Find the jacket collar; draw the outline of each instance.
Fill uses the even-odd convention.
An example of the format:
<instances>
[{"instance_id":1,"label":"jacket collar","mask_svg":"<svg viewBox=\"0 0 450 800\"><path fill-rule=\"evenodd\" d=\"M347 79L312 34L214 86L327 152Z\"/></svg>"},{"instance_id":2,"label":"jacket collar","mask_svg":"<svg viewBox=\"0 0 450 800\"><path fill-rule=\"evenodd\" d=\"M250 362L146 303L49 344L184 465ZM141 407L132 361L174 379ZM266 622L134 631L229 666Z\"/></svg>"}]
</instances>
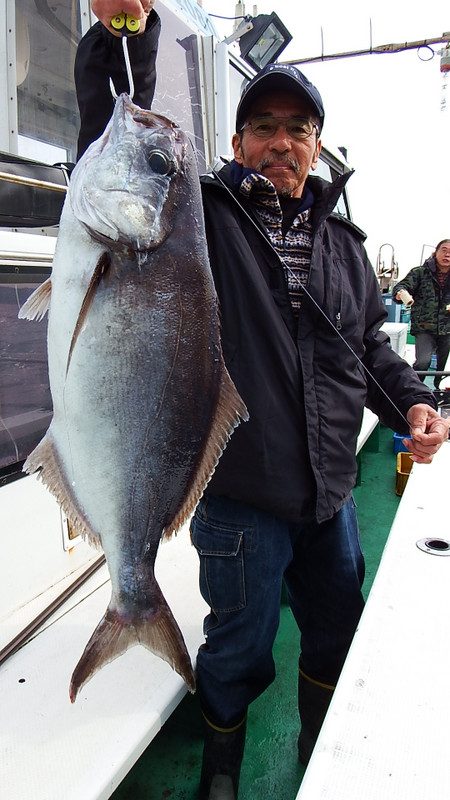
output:
<instances>
[{"instance_id":1,"label":"jacket collar","mask_svg":"<svg viewBox=\"0 0 450 800\"><path fill-rule=\"evenodd\" d=\"M312 198L312 222L315 229L332 213L343 190L353 171L349 171L335 179L332 183L315 176L310 175L307 179L303 196L306 207L311 207ZM233 160L221 167L219 174L221 179L232 192L238 201L239 195L239 188L242 180L253 172L250 168L244 168ZM202 177L202 182L213 183L223 189L215 177L210 175Z\"/></svg>"},{"instance_id":2,"label":"jacket collar","mask_svg":"<svg viewBox=\"0 0 450 800\"><path fill-rule=\"evenodd\" d=\"M434 256L431 256L427 258L423 264L423 266L428 268L433 274L434 275L436 275L437 268L436 261Z\"/></svg>"}]
</instances>

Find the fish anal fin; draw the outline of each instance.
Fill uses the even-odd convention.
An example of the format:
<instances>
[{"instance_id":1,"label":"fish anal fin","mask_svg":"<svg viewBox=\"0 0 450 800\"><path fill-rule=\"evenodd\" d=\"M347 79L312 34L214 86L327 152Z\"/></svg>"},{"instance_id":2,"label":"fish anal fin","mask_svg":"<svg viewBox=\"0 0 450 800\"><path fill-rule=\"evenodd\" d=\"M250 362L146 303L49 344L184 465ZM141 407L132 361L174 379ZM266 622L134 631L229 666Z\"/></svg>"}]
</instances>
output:
<instances>
[{"instance_id":1,"label":"fish anal fin","mask_svg":"<svg viewBox=\"0 0 450 800\"><path fill-rule=\"evenodd\" d=\"M222 363L222 372L217 405L207 440L188 494L175 516L164 528L163 538L167 539L179 530L192 514L208 483L227 444L234 430L241 421L247 421L249 417L247 409L234 384L223 362Z\"/></svg>"},{"instance_id":2,"label":"fish anal fin","mask_svg":"<svg viewBox=\"0 0 450 800\"><path fill-rule=\"evenodd\" d=\"M54 447L50 432L51 427L45 436L28 457L23 466L23 471L30 474L38 471L38 477L54 496L69 520L76 534L80 535L96 548L102 548L99 534L93 530L85 516L77 506L69 481L66 479L63 468L58 457L57 449Z\"/></svg>"},{"instance_id":3,"label":"fish anal fin","mask_svg":"<svg viewBox=\"0 0 450 800\"><path fill-rule=\"evenodd\" d=\"M75 325L69 350L66 368L66 376L68 371L73 351L80 333L86 321L88 313L97 289L102 278L109 268L111 263L111 258L108 252L104 251L100 256L93 272L87 290L83 299L77 321Z\"/></svg>"},{"instance_id":4,"label":"fish anal fin","mask_svg":"<svg viewBox=\"0 0 450 800\"><path fill-rule=\"evenodd\" d=\"M168 663L185 681L190 691L195 692L195 680L191 660L179 628L158 586L159 603L157 608L153 613L143 614L132 618L128 615L121 616L119 612L109 607L90 639L72 675L69 692L71 702L74 702L80 689L100 668L114 660L134 645L141 644Z\"/></svg>"},{"instance_id":5,"label":"fish anal fin","mask_svg":"<svg viewBox=\"0 0 450 800\"><path fill-rule=\"evenodd\" d=\"M21 307L18 314L18 318L23 319L40 321L49 309L50 305L52 284L51 281L51 277L49 277L34 291Z\"/></svg>"}]
</instances>

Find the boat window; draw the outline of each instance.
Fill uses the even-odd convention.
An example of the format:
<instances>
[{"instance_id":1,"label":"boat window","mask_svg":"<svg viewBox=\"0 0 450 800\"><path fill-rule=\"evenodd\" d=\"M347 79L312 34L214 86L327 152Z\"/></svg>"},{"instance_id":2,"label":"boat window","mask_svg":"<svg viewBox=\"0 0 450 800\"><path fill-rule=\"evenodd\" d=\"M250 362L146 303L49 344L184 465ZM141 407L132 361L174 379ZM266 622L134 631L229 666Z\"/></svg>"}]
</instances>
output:
<instances>
[{"instance_id":1,"label":"boat window","mask_svg":"<svg viewBox=\"0 0 450 800\"><path fill-rule=\"evenodd\" d=\"M78 1L58 0L49 4L47 0L16 0L16 69L18 125L18 154L51 164L61 161L75 161L75 154L79 123L73 76L74 61L77 44L81 36L81 21Z\"/></svg>"},{"instance_id":2,"label":"boat window","mask_svg":"<svg viewBox=\"0 0 450 800\"><path fill-rule=\"evenodd\" d=\"M0 350L0 475L9 472L14 464L18 466L26 458L43 436L51 420L52 408L48 379L46 330L47 326L46 318L38 322L18 319L18 311L33 290L49 276L50 269L31 267L17 264L13 267L0 265L0 321L1 327Z\"/></svg>"},{"instance_id":3,"label":"boat window","mask_svg":"<svg viewBox=\"0 0 450 800\"><path fill-rule=\"evenodd\" d=\"M344 170L342 164L340 171L331 167L325 160L327 152L323 151L319 159L313 174L325 179L330 182L337 178L339 174L342 174ZM339 198L334 210L334 212L343 216L350 218L348 206L346 200L346 192L345 188L343 193Z\"/></svg>"},{"instance_id":4,"label":"boat window","mask_svg":"<svg viewBox=\"0 0 450 800\"><path fill-rule=\"evenodd\" d=\"M316 167L315 174L324 179L331 182L333 178L332 177L330 166L320 157Z\"/></svg>"},{"instance_id":5,"label":"boat window","mask_svg":"<svg viewBox=\"0 0 450 800\"><path fill-rule=\"evenodd\" d=\"M155 95L152 106L152 110L167 117L177 123L189 136L194 146L200 172L206 169L201 87L197 35L175 14L160 3L156 9L161 19L161 32L157 60L157 82Z\"/></svg>"},{"instance_id":6,"label":"boat window","mask_svg":"<svg viewBox=\"0 0 450 800\"><path fill-rule=\"evenodd\" d=\"M334 212L346 217L350 218L348 207L346 201L345 189L344 192L339 198L335 208Z\"/></svg>"}]
</instances>

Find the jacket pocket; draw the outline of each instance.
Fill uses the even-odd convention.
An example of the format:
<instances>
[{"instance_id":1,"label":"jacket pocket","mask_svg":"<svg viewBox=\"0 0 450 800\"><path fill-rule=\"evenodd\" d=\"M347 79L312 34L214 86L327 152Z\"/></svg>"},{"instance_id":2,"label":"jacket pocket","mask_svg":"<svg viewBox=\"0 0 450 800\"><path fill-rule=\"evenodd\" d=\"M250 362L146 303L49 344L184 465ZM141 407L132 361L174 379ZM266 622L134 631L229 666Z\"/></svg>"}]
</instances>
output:
<instances>
[{"instance_id":1,"label":"jacket pocket","mask_svg":"<svg viewBox=\"0 0 450 800\"><path fill-rule=\"evenodd\" d=\"M243 609L246 604L244 572L243 541L244 532L220 527L215 524L194 516L191 525L191 537L200 559L200 589L202 596L214 612L229 612Z\"/></svg>"},{"instance_id":2,"label":"jacket pocket","mask_svg":"<svg viewBox=\"0 0 450 800\"><path fill-rule=\"evenodd\" d=\"M353 259L334 259L334 273L331 291L330 316L333 323L339 331L344 330L352 331L360 322L363 317L363 302L362 298L357 299L357 294L358 286L352 285L350 276L357 271L358 266Z\"/></svg>"}]
</instances>

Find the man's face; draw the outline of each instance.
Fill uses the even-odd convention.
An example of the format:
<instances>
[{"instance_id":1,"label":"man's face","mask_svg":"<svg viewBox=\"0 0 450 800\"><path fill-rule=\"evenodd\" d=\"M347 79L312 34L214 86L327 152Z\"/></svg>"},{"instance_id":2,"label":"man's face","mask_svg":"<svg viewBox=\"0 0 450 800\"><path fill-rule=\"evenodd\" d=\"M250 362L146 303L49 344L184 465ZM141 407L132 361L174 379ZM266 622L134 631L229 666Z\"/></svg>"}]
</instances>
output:
<instances>
[{"instance_id":1,"label":"man's face","mask_svg":"<svg viewBox=\"0 0 450 800\"><path fill-rule=\"evenodd\" d=\"M274 185L278 193L283 196L301 197L306 179L310 170L316 167L322 145L315 130L308 138L298 141L290 136L283 125L279 125L272 137L268 139L261 139L254 135L249 125L243 131L233 136L233 147L235 160L243 166L255 170L269 179ZM256 100L249 115L249 120L258 115L271 115L279 119L288 119L294 117L304 117L317 123L310 106L295 94L279 92L269 94Z\"/></svg>"},{"instance_id":2,"label":"man's face","mask_svg":"<svg viewBox=\"0 0 450 800\"><path fill-rule=\"evenodd\" d=\"M450 270L450 242L446 242L441 245L435 254L435 258L438 265L441 270L446 271Z\"/></svg>"}]
</instances>

